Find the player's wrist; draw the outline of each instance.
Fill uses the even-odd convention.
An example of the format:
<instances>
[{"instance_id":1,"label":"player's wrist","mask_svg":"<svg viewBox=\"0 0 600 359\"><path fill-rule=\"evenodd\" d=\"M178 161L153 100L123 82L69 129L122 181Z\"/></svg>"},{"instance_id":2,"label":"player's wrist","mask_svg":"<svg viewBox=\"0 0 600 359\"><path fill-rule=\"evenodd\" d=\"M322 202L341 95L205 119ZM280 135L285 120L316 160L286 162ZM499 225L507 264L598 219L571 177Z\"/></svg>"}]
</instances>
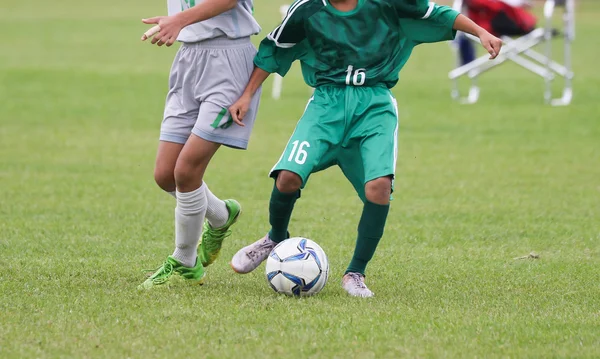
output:
<instances>
[{"instance_id":1,"label":"player's wrist","mask_svg":"<svg viewBox=\"0 0 600 359\"><path fill-rule=\"evenodd\" d=\"M477 26L475 33L475 37L476 35L479 39L480 38L484 36L488 35L488 31L483 28L479 26Z\"/></svg>"},{"instance_id":2,"label":"player's wrist","mask_svg":"<svg viewBox=\"0 0 600 359\"><path fill-rule=\"evenodd\" d=\"M241 97L243 98L241 99L249 100L253 97L257 89L253 88L247 88L243 93Z\"/></svg>"},{"instance_id":3,"label":"player's wrist","mask_svg":"<svg viewBox=\"0 0 600 359\"><path fill-rule=\"evenodd\" d=\"M194 19L193 14L191 14L191 11L184 11L174 15L174 19L177 24L182 28L192 24L196 22Z\"/></svg>"}]
</instances>

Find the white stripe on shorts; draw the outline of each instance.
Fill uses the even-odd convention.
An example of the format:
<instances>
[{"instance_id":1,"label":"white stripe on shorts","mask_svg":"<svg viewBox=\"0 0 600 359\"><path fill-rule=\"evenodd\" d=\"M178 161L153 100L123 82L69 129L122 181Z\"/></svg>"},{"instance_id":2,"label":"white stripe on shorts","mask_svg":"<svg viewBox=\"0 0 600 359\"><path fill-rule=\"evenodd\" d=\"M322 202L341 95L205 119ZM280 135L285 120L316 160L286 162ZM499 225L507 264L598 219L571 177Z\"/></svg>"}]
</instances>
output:
<instances>
[{"instance_id":1,"label":"white stripe on shorts","mask_svg":"<svg viewBox=\"0 0 600 359\"><path fill-rule=\"evenodd\" d=\"M397 101L394 97L390 94L391 101L395 111L397 119L397 123L394 132L393 137L394 135L394 149L393 166L394 174L396 168L398 152L398 137L399 117Z\"/></svg>"}]
</instances>

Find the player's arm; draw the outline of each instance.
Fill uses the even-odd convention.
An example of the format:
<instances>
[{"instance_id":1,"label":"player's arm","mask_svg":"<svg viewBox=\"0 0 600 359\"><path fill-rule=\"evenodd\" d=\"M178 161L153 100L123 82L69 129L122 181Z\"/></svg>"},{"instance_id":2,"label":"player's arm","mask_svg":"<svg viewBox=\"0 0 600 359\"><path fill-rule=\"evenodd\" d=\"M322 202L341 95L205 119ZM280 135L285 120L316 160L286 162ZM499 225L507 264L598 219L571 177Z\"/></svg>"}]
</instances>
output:
<instances>
[{"instance_id":1,"label":"player's arm","mask_svg":"<svg viewBox=\"0 0 600 359\"><path fill-rule=\"evenodd\" d=\"M453 29L467 33L478 37L483 47L487 50L490 55L490 59L496 58L500 52L502 45L502 40L494 36L484 29L475 23L470 19L466 16L459 14L454 22Z\"/></svg>"},{"instance_id":2,"label":"player's arm","mask_svg":"<svg viewBox=\"0 0 600 359\"><path fill-rule=\"evenodd\" d=\"M253 97L256 92L271 73L255 66L248 83L242 95L229 109L229 111L233 121L240 126L245 126L242 121L250 106Z\"/></svg>"},{"instance_id":3,"label":"player's arm","mask_svg":"<svg viewBox=\"0 0 600 359\"><path fill-rule=\"evenodd\" d=\"M403 13L407 16L400 19L400 25L407 37L418 43L430 43L455 39L456 31L462 31L478 37L486 50L490 53L491 59L495 58L499 53L503 42L476 24L467 17L447 6L441 6L431 2L426 6L421 0L417 0L417 4L412 7L404 8L407 12ZM406 0L396 0L398 4L405 4Z\"/></svg>"},{"instance_id":4,"label":"player's arm","mask_svg":"<svg viewBox=\"0 0 600 359\"><path fill-rule=\"evenodd\" d=\"M158 43L158 46L166 45L171 46L176 40L181 30L186 26L212 18L220 14L232 9L236 6L238 0L206 0L184 11L172 16L159 16L141 20L146 24L157 24L142 36L142 41L144 41L153 35L152 44Z\"/></svg>"}]
</instances>

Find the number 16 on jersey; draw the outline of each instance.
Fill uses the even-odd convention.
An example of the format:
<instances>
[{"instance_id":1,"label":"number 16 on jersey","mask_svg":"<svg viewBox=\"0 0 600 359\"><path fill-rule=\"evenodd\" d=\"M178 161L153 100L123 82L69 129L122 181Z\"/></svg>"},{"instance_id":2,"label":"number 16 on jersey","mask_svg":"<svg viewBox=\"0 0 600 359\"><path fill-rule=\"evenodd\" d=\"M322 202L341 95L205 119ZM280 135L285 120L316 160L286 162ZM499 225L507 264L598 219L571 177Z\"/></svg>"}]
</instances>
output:
<instances>
[{"instance_id":1,"label":"number 16 on jersey","mask_svg":"<svg viewBox=\"0 0 600 359\"><path fill-rule=\"evenodd\" d=\"M346 81L346 85L363 86L366 80L366 72L365 74L366 69L362 68L356 69L351 65L349 65L346 71L347 72Z\"/></svg>"}]
</instances>

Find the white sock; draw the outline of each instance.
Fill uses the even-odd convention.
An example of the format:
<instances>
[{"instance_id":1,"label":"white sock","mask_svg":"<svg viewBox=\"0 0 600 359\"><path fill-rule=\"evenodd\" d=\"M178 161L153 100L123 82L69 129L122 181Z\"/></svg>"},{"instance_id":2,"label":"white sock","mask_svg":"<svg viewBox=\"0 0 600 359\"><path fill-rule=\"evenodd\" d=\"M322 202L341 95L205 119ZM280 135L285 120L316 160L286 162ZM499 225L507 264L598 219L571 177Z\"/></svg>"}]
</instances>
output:
<instances>
[{"instance_id":1,"label":"white sock","mask_svg":"<svg viewBox=\"0 0 600 359\"><path fill-rule=\"evenodd\" d=\"M223 201L214 195L204 183L208 205L206 213L206 218L211 226L211 227L215 228L219 228L225 225L229 217L229 212L224 201Z\"/></svg>"},{"instance_id":2,"label":"white sock","mask_svg":"<svg viewBox=\"0 0 600 359\"><path fill-rule=\"evenodd\" d=\"M177 206L175 210L175 250L172 256L176 259L183 265L187 267L193 267L196 265L197 253L197 249L201 233L207 206L207 200L205 192L205 187L204 183L200 188L190 192L182 192L176 191Z\"/></svg>"},{"instance_id":3,"label":"white sock","mask_svg":"<svg viewBox=\"0 0 600 359\"><path fill-rule=\"evenodd\" d=\"M166 193L172 196L172 197L176 199L177 198L176 193L176 191L171 191Z\"/></svg>"}]
</instances>

